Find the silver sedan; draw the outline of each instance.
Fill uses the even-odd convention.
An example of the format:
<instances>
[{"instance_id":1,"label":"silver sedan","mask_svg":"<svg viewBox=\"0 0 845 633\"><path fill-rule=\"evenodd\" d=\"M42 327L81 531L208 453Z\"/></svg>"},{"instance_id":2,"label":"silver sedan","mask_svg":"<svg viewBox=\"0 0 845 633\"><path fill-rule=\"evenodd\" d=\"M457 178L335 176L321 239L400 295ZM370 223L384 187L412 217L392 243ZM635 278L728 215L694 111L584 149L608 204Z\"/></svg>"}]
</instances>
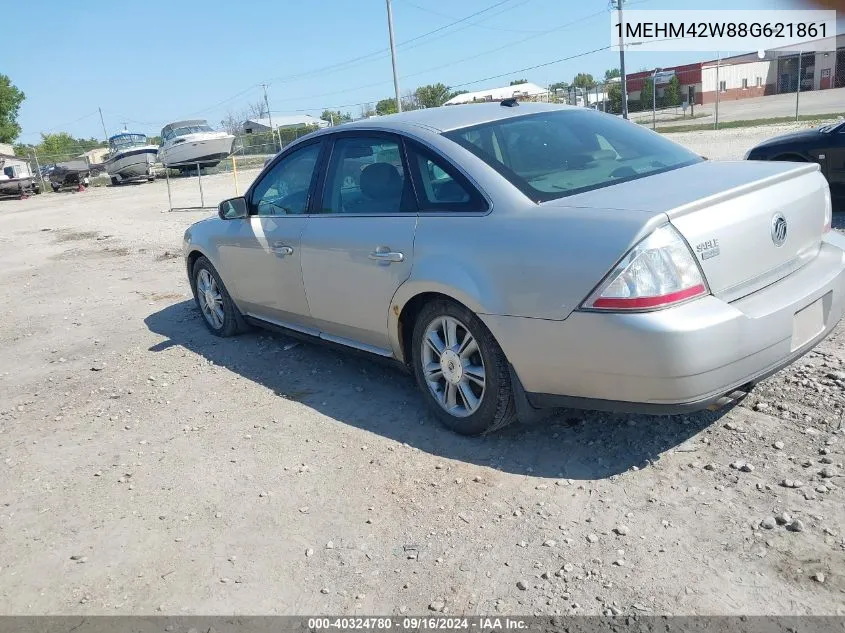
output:
<instances>
[{"instance_id":1,"label":"silver sedan","mask_svg":"<svg viewBox=\"0 0 845 633\"><path fill-rule=\"evenodd\" d=\"M817 165L755 162L718 163L707 160L640 126L588 109L509 101L421 110L320 130L293 143L268 163L244 196L221 202L218 216L192 225L183 238L189 280L206 326L216 335L231 336L251 326L278 328L391 358L414 373L424 400L442 421L460 434L486 433L553 406L669 414L723 405L744 395L757 382L800 357L827 336L842 316L845 297L845 237L831 231L831 192Z\"/></svg>"}]
</instances>

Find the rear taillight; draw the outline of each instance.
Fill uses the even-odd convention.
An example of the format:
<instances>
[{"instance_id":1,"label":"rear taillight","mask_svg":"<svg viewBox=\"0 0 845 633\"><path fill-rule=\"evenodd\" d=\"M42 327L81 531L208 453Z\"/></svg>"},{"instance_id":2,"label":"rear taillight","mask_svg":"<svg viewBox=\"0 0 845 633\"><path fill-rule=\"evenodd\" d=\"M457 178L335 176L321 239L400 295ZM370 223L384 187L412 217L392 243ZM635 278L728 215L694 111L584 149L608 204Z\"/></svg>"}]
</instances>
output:
<instances>
[{"instance_id":1,"label":"rear taillight","mask_svg":"<svg viewBox=\"0 0 845 633\"><path fill-rule=\"evenodd\" d=\"M633 248L617 265L581 307L586 309L616 311L639 310L652 310L668 307L709 293L705 280L696 260L687 244L674 228L668 224L657 229Z\"/></svg>"},{"instance_id":2,"label":"rear taillight","mask_svg":"<svg viewBox=\"0 0 845 633\"><path fill-rule=\"evenodd\" d=\"M823 234L828 233L832 228L832 203L831 196L829 188L827 188L825 194L825 208L823 230Z\"/></svg>"}]
</instances>

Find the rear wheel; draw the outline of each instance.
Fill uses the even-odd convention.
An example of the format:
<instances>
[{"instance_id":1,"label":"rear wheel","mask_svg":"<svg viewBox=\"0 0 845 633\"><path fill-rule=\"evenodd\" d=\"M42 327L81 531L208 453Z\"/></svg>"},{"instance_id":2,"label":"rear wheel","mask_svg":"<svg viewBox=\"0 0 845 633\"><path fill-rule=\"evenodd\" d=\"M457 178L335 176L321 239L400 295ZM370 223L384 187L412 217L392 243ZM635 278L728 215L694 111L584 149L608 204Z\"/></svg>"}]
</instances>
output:
<instances>
[{"instance_id":1,"label":"rear wheel","mask_svg":"<svg viewBox=\"0 0 845 633\"><path fill-rule=\"evenodd\" d=\"M230 337L247 329L243 318L231 298L217 272L206 257L202 256L197 259L193 267L192 282L195 300L202 314L204 323L213 334L222 337Z\"/></svg>"},{"instance_id":2,"label":"rear wheel","mask_svg":"<svg viewBox=\"0 0 845 633\"><path fill-rule=\"evenodd\" d=\"M466 308L451 301L439 300L425 306L416 319L412 339L412 359L416 380L429 407L437 418L455 432L465 435L475 435L489 433L504 427L515 419L515 407L507 360L494 338L477 316Z\"/></svg>"},{"instance_id":3,"label":"rear wheel","mask_svg":"<svg viewBox=\"0 0 845 633\"><path fill-rule=\"evenodd\" d=\"M119 180L117 177L113 176L112 176L110 180L111 180L111 185L114 186L118 186L119 184Z\"/></svg>"}]
</instances>

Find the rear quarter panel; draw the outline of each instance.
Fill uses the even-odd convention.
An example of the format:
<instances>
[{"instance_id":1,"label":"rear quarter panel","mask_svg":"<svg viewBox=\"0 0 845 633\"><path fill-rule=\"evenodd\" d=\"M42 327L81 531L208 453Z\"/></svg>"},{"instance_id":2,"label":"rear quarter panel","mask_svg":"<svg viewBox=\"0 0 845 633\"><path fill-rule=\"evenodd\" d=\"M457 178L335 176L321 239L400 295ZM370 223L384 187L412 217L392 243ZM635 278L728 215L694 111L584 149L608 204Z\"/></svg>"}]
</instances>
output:
<instances>
[{"instance_id":1,"label":"rear quarter panel","mask_svg":"<svg viewBox=\"0 0 845 633\"><path fill-rule=\"evenodd\" d=\"M518 209L497 209L485 216L420 216L415 241L414 264L410 278L398 290L393 305L401 308L409 299L422 292L439 292L458 300L477 313L561 320L570 314L632 245L666 220L666 215L659 213L538 205L527 202Z\"/></svg>"}]
</instances>

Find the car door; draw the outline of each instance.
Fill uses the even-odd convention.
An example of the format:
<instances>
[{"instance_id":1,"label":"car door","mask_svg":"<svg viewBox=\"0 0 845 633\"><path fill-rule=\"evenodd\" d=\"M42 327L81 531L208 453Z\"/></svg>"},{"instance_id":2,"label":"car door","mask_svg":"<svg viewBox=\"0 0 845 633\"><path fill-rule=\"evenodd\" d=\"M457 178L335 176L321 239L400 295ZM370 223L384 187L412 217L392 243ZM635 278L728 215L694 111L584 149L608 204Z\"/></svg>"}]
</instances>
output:
<instances>
[{"instance_id":1,"label":"car door","mask_svg":"<svg viewBox=\"0 0 845 633\"><path fill-rule=\"evenodd\" d=\"M387 329L390 303L399 285L409 277L413 259L414 238L417 216L412 186L407 170L403 144L398 135L362 131L335 134L320 190L319 201L302 234L302 272L312 318L325 339L344 343L384 355L391 355Z\"/></svg>"},{"instance_id":2,"label":"car door","mask_svg":"<svg viewBox=\"0 0 845 633\"><path fill-rule=\"evenodd\" d=\"M249 218L230 222L227 227L228 231L220 243L219 252L225 283L240 309L247 315L310 333L318 333L312 327L302 276L300 242L302 234L308 220L307 213L317 179L317 171L322 145L318 140L307 145L295 148L276 161L271 168L260 176L246 194Z\"/></svg>"},{"instance_id":3,"label":"car door","mask_svg":"<svg viewBox=\"0 0 845 633\"><path fill-rule=\"evenodd\" d=\"M845 123L838 130L830 134L831 140L830 147L826 150L827 156L827 174L834 206L834 210L841 211L845 210Z\"/></svg>"}]
</instances>

